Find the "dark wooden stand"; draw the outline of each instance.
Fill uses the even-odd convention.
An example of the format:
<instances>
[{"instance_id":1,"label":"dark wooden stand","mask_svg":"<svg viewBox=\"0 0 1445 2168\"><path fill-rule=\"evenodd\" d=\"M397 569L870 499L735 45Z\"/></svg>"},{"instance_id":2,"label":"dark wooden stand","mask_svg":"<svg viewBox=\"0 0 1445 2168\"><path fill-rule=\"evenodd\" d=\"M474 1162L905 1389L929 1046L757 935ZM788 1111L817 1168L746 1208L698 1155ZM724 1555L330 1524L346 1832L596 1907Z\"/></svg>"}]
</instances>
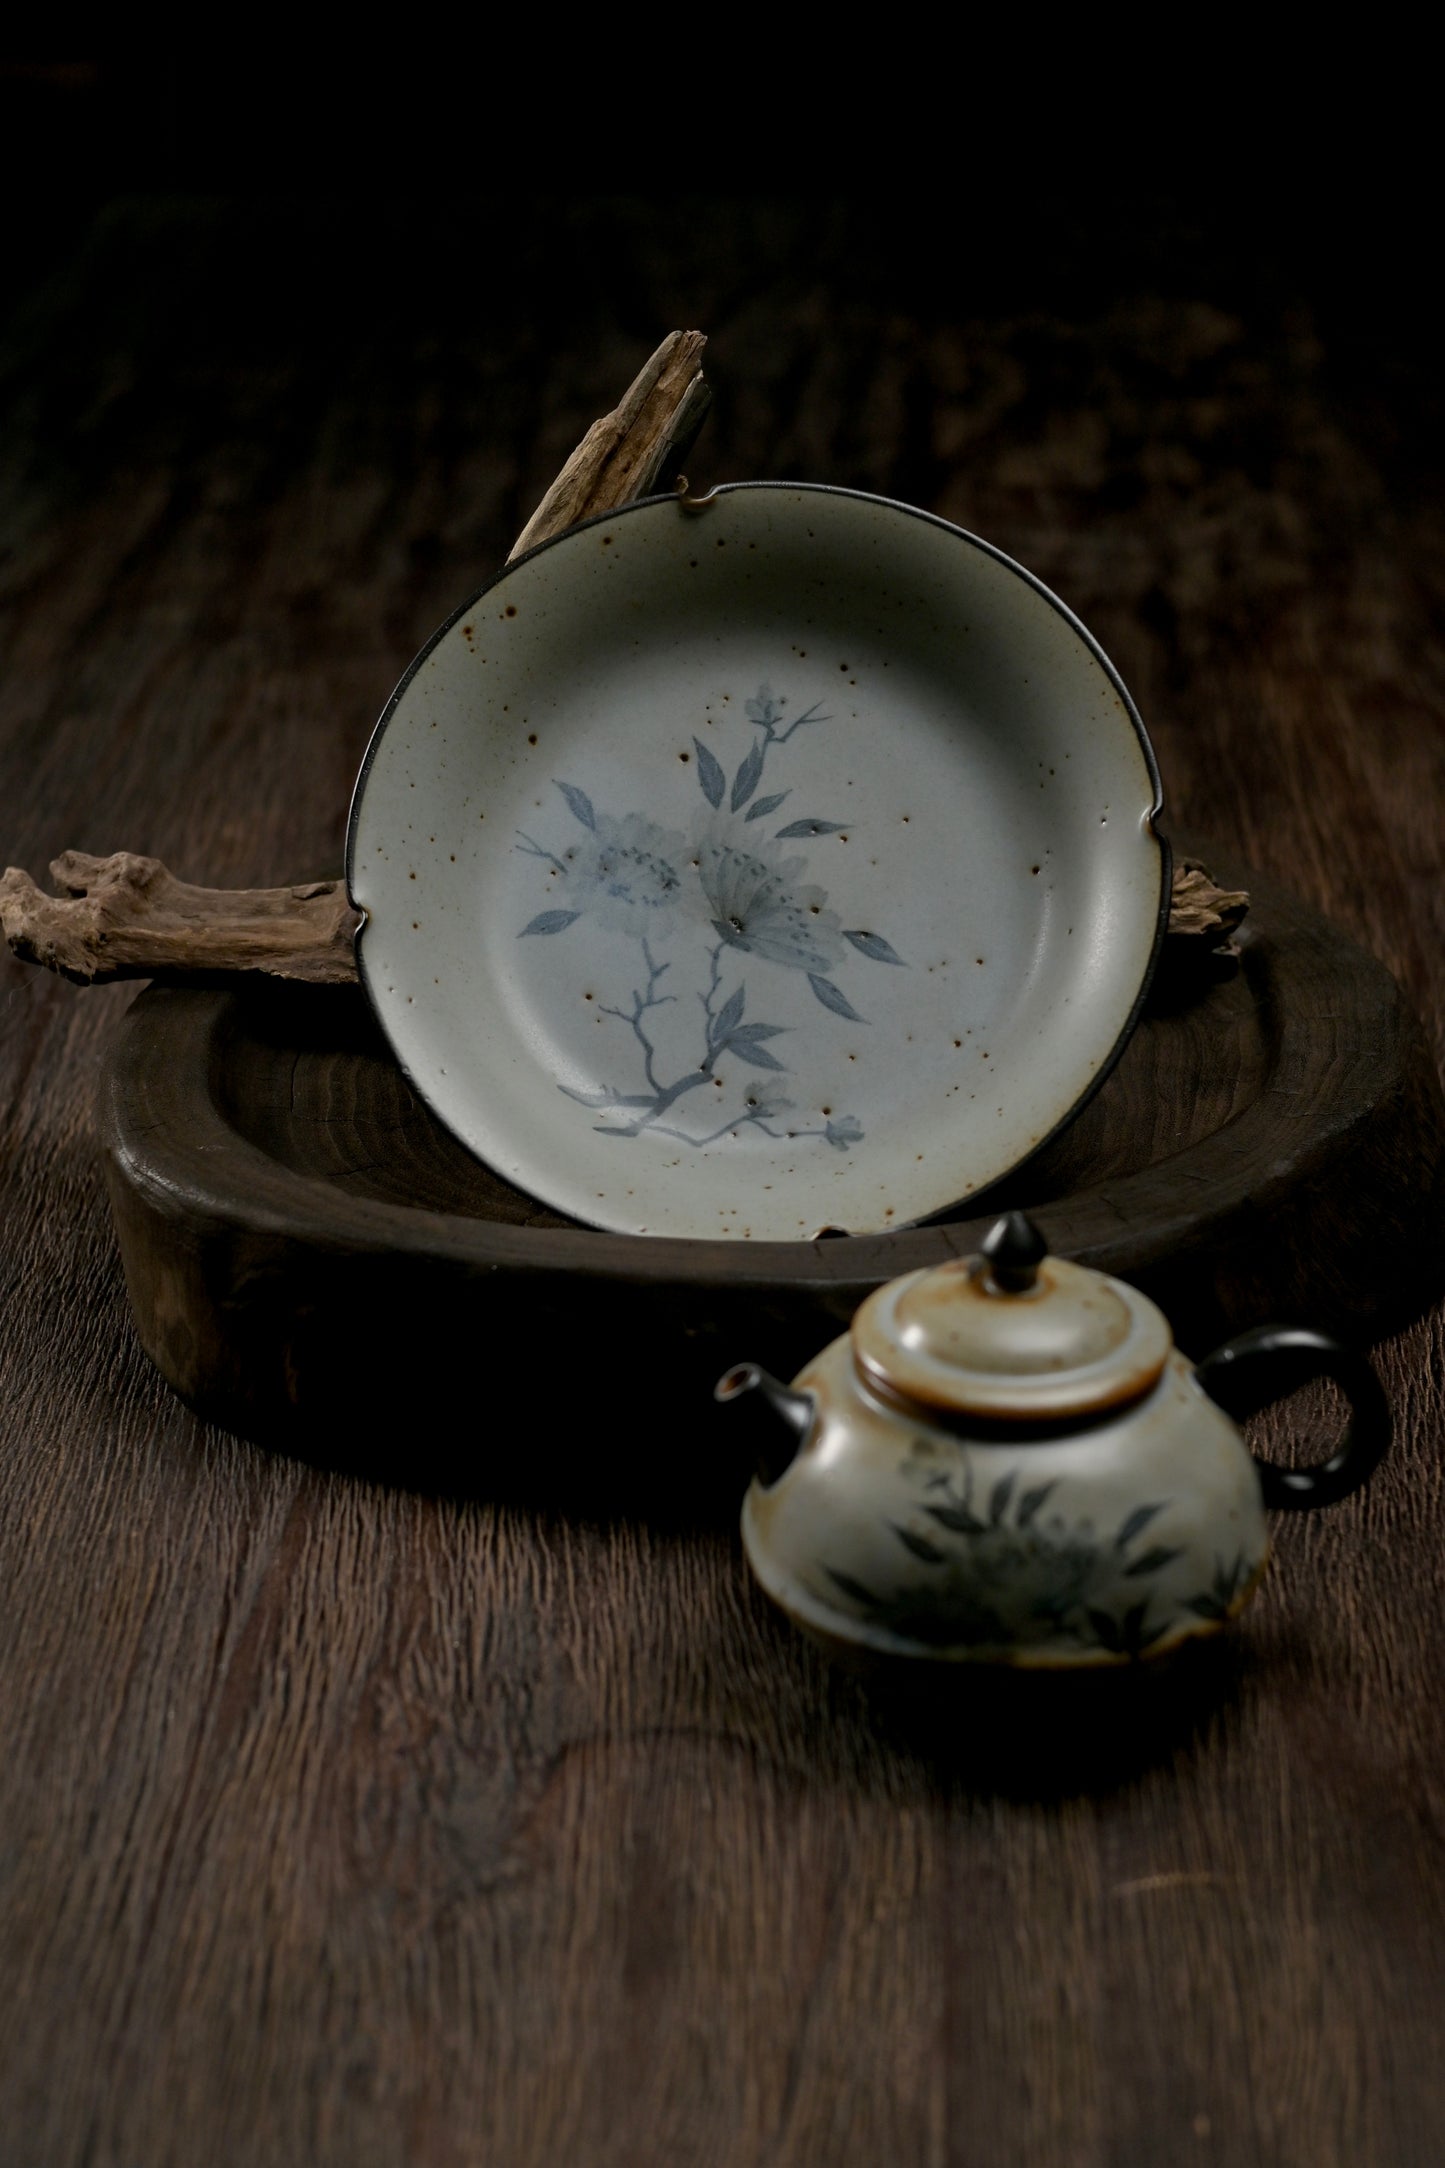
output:
<instances>
[{"instance_id":1,"label":"dark wooden stand","mask_svg":"<svg viewBox=\"0 0 1445 2168\"><path fill-rule=\"evenodd\" d=\"M1388 972L1321 918L1260 877L1226 868L1256 895L1237 969L1175 952L1123 1061L1073 1126L958 1219L894 1234L790 1244L682 1242L602 1234L563 1220L471 1158L431 1116L398 1070L356 988L152 989L130 1011L107 1072L102 1111L112 1202L140 1337L169 1380L203 1411L238 1428L376 1465L401 1478L489 1489L513 1481L514 1439L479 1408L505 1370L539 1391L561 1370L596 1390L666 1395L697 1453L664 1455L672 1480L736 1484L738 1426L716 1422L706 1388L728 1363L748 1354L789 1372L843 1326L862 1296L886 1277L972 1249L995 1207L1026 1204L1058 1250L1133 1279L1165 1304L1183 1344L1200 1355L1229 1329L1284 1316L1364 1337L1426 1306L1437 1284L1445 1206L1445 1109L1420 1030ZM441 1402L455 1391L479 1406L476 1432L431 1429L413 1420L418 1391Z\"/></svg>"}]
</instances>

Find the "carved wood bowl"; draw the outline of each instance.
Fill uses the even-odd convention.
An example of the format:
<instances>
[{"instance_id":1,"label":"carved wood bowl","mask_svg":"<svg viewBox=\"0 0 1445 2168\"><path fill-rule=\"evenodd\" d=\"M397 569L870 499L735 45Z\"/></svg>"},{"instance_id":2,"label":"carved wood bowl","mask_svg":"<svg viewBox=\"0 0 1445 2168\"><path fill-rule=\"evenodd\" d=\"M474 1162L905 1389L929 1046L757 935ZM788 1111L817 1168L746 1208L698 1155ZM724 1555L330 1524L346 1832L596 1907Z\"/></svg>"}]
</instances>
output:
<instances>
[{"instance_id":1,"label":"carved wood bowl","mask_svg":"<svg viewBox=\"0 0 1445 2168\"><path fill-rule=\"evenodd\" d=\"M710 1385L741 1348L788 1376L887 1278L975 1249L992 1210L1016 1203L1034 1214L1056 1252L1125 1276L1159 1301L1191 1355L1239 1327L1273 1315L1359 1337L1426 1307L1440 1279L1444 1118L1435 1071L1418 1024L1389 972L1309 908L1203 845L1217 872L1253 892L1240 967L1222 978L1176 977L1168 958L1123 1059L1072 1126L957 1221L882 1235L796 1243L669 1240L588 1230L511 1186L452 1137L405 1080L355 988L151 989L128 1012L108 1065L100 1108L112 1199L138 1331L167 1378L207 1412L240 1428L312 1438L334 1429L353 1458L362 1440L387 1438L404 1469L417 1469L446 1428L455 1468L484 1468L491 1483L517 1443L493 1405L493 1376L546 1381L548 1469L572 1430L565 1413L573 1394L664 1396L628 1435L626 1457L661 1439L674 1474L702 1467L705 1436L734 1464L739 1440L713 1425ZM477 1415L460 1437L436 1419L451 1387Z\"/></svg>"}]
</instances>

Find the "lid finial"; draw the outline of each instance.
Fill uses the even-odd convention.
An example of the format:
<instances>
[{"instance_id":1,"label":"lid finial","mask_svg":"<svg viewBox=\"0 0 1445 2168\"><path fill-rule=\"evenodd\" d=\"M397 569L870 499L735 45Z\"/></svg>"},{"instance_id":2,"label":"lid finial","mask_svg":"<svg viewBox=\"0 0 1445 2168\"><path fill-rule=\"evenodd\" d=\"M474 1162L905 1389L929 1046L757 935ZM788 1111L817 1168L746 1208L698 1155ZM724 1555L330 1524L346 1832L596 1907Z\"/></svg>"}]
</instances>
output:
<instances>
[{"instance_id":1,"label":"lid finial","mask_svg":"<svg viewBox=\"0 0 1445 2168\"><path fill-rule=\"evenodd\" d=\"M999 1291L1012 1294L1026 1292L1035 1286L1040 1265L1049 1252L1041 1232L1025 1214L1015 1211L1000 1216L980 1245L981 1253L988 1263L990 1280Z\"/></svg>"}]
</instances>

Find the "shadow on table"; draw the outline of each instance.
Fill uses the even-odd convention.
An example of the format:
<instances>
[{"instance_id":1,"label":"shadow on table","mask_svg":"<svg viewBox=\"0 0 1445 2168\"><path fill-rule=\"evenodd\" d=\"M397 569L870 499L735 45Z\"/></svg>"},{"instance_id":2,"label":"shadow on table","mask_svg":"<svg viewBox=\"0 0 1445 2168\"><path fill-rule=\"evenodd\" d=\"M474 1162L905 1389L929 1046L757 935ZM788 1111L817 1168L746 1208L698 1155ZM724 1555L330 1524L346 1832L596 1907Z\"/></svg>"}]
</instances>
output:
<instances>
[{"instance_id":1,"label":"shadow on table","mask_svg":"<svg viewBox=\"0 0 1445 2168\"><path fill-rule=\"evenodd\" d=\"M1107 1794L1194 1755L1232 1728L1251 1680L1251 1654L1237 1634L1225 1633L1163 1659L1109 1670L1054 1673L963 1669L936 1679L899 1674L858 1680L856 1702L843 1721L891 1760L900 1757L946 1791L1047 1802L1081 1794Z\"/></svg>"}]
</instances>

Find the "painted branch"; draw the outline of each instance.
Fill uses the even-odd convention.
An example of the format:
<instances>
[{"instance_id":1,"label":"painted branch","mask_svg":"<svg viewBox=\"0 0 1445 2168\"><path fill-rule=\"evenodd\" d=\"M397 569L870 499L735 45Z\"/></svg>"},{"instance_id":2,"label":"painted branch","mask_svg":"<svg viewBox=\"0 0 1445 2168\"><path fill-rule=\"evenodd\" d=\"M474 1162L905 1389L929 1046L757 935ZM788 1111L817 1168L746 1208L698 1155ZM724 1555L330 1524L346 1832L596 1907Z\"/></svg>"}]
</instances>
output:
<instances>
[{"instance_id":1,"label":"painted branch","mask_svg":"<svg viewBox=\"0 0 1445 2168\"><path fill-rule=\"evenodd\" d=\"M49 872L60 896L48 896L22 871L11 867L0 879L0 924L13 953L82 985L133 978L170 981L259 972L278 978L322 984L346 984L357 977L352 939L358 918L338 880L273 889L219 891L178 880L159 860L124 852L101 858L71 850L53 861Z\"/></svg>"},{"instance_id":2,"label":"painted branch","mask_svg":"<svg viewBox=\"0 0 1445 2168\"><path fill-rule=\"evenodd\" d=\"M612 510L670 480L691 447L706 416L711 397L700 367L705 335L697 331L673 331L657 348L614 411L594 422L543 497L509 555L508 561L591 515Z\"/></svg>"}]
</instances>

